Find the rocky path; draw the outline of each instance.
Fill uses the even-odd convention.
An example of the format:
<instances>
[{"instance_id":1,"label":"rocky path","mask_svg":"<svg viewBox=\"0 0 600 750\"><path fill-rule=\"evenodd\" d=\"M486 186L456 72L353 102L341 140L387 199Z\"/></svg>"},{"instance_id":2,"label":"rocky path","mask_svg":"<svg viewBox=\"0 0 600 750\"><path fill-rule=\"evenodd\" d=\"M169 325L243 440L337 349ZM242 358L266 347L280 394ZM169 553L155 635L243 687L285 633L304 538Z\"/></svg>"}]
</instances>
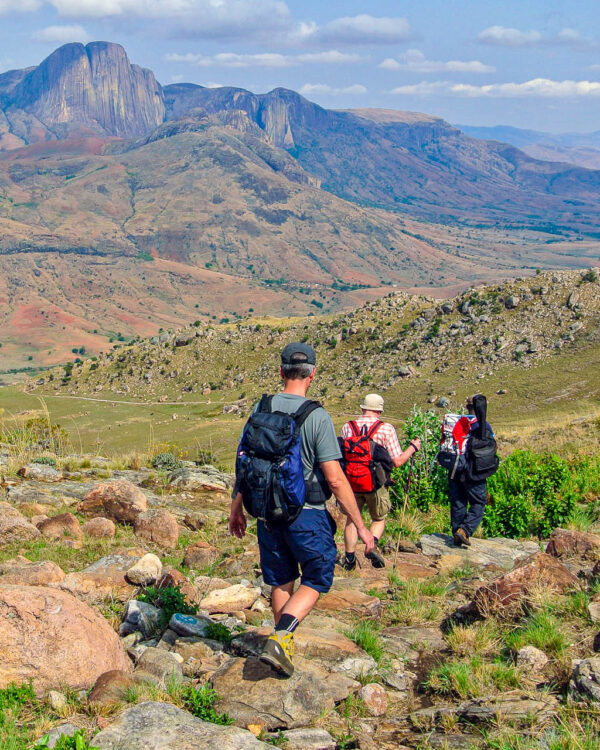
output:
<instances>
[{"instance_id":1,"label":"rocky path","mask_svg":"<svg viewBox=\"0 0 600 750\"><path fill-rule=\"evenodd\" d=\"M435 533L402 542L395 568L393 551L384 570L374 570L359 552L359 568L347 574L337 567L334 585L296 632L296 672L290 680L280 679L256 659L272 626L268 586L261 580L256 539L251 530L242 544L226 535L224 524L231 478L211 467L188 464L167 475L147 469L112 472L107 461L94 458L89 468L68 472L40 464L24 465L17 476L4 476L0 512L0 689L31 681L51 739L83 729L100 750L182 750L219 747L223 750L280 746L293 750L485 747L484 733L507 731L542 733L556 726L566 701L584 700L592 712L600 710L599 621L600 535L557 529L548 542L474 539L471 549L455 548L450 538ZM35 739L35 726L28 727L28 741ZM553 635L543 640L540 623Z\"/></svg>"}]
</instances>

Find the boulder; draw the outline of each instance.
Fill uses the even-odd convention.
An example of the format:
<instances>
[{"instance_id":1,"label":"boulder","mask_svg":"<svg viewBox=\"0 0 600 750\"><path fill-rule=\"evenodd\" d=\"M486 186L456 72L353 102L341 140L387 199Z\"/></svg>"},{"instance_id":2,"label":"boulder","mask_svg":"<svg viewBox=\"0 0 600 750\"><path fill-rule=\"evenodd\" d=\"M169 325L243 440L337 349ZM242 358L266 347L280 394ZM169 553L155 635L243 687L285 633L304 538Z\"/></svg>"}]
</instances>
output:
<instances>
[{"instance_id":1,"label":"boulder","mask_svg":"<svg viewBox=\"0 0 600 750\"><path fill-rule=\"evenodd\" d=\"M585 557L596 560L600 557L600 535L591 533L557 528L553 531L550 537L549 542L546 548L546 553L558 558L565 557Z\"/></svg>"},{"instance_id":2,"label":"boulder","mask_svg":"<svg viewBox=\"0 0 600 750\"><path fill-rule=\"evenodd\" d=\"M94 685L88 697L88 704L99 704L108 705L119 702L125 701L129 689L135 685L135 681L131 673L118 670L111 670L99 676Z\"/></svg>"},{"instance_id":3,"label":"boulder","mask_svg":"<svg viewBox=\"0 0 600 750\"><path fill-rule=\"evenodd\" d=\"M242 584L236 584L224 589L213 590L206 595L200 602L200 608L211 613L230 613L241 610L250 608L257 601L261 594L261 588L248 587Z\"/></svg>"},{"instance_id":4,"label":"boulder","mask_svg":"<svg viewBox=\"0 0 600 750\"><path fill-rule=\"evenodd\" d=\"M162 562L155 554L146 554L134 563L126 572L125 577L129 583L140 586L148 586L154 583L161 577L162 569Z\"/></svg>"},{"instance_id":5,"label":"boulder","mask_svg":"<svg viewBox=\"0 0 600 750\"><path fill-rule=\"evenodd\" d=\"M38 695L58 685L76 689L89 689L103 672L115 669L126 671L130 670L130 663L117 635L106 620L87 605L66 592L47 587L0 584L0 689L12 683L20 684L31 680Z\"/></svg>"},{"instance_id":6,"label":"boulder","mask_svg":"<svg viewBox=\"0 0 600 750\"><path fill-rule=\"evenodd\" d=\"M186 615L179 613L175 613L171 618L169 624L169 629L181 636L207 637L208 628L214 623L210 617Z\"/></svg>"},{"instance_id":7,"label":"boulder","mask_svg":"<svg viewBox=\"0 0 600 750\"><path fill-rule=\"evenodd\" d=\"M161 547L170 548L176 548L179 537L179 527L175 516L171 513L162 509L151 509L138 515L134 522L134 531L137 537L153 543Z\"/></svg>"},{"instance_id":8,"label":"boulder","mask_svg":"<svg viewBox=\"0 0 600 750\"><path fill-rule=\"evenodd\" d=\"M26 558L19 556L18 558L0 563L0 584L18 584L32 586L42 586L62 581L65 577L65 574L59 566L50 561L31 562Z\"/></svg>"},{"instance_id":9,"label":"boulder","mask_svg":"<svg viewBox=\"0 0 600 750\"><path fill-rule=\"evenodd\" d=\"M308 627L303 624L295 632L295 644L296 654L317 662L331 671L340 672L353 679L357 679L362 674L367 674L375 670L377 666L376 661L351 640L333 628L319 627Z\"/></svg>"},{"instance_id":10,"label":"boulder","mask_svg":"<svg viewBox=\"0 0 600 750\"><path fill-rule=\"evenodd\" d=\"M572 696L578 698L600 705L600 657L591 657L593 658L584 659L577 664L573 672L569 688Z\"/></svg>"},{"instance_id":11,"label":"boulder","mask_svg":"<svg viewBox=\"0 0 600 750\"><path fill-rule=\"evenodd\" d=\"M333 709L335 703L345 699L353 689L359 688L357 683L339 674L328 674L321 666L297 656L294 661L295 671L290 679L278 678L272 669L255 658L232 658L209 679L212 686L221 698L214 707L220 712L226 712L240 725L257 724L265 726L269 729L302 727L326 711Z\"/></svg>"},{"instance_id":12,"label":"boulder","mask_svg":"<svg viewBox=\"0 0 600 750\"><path fill-rule=\"evenodd\" d=\"M359 692L359 696L362 700L371 716L381 716L385 714L387 710L388 702L387 694L384 687L377 683L370 683L363 686Z\"/></svg>"},{"instance_id":13,"label":"boulder","mask_svg":"<svg viewBox=\"0 0 600 750\"><path fill-rule=\"evenodd\" d=\"M498 538L483 539L471 538L471 547L459 547L455 545L451 536L436 533L421 536L420 543L423 554L430 557L439 557L438 564L447 568L455 567L459 558L462 565L481 567L492 565L508 570L512 569L517 561L522 560L539 551L537 542ZM444 556L452 555L452 560L445 561Z\"/></svg>"},{"instance_id":14,"label":"boulder","mask_svg":"<svg viewBox=\"0 0 600 750\"><path fill-rule=\"evenodd\" d=\"M101 517L97 517L91 519L83 524L83 532L90 537L95 538L99 538L110 539L114 538L116 531L116 527L113 521L107 518Z\"/></svg>"},{"instance_id":15,"label":"boulder","mask_svg":"<svg viewBox=\"0 0 600 750\"><path fill-rule=\"evenodd\" d=\"M135 594L135 586L129 584L125 577L125 573L130 569L134 560L138 559L139 555L134 556L122 555L110 555L101 558L81 571L68 574L59 584L60 588L90 601L99 601L107 597L111 596L120 601L127 601Z\"/></svg>"},{"instance_id":16,"label":"boulder","mask_svg":"<svg viewBox=\"0 0 600 750\"><path fill-rule=\"evenodd\" d=\"M194 512L190 512L185 515L183 523L189 529L195 531L201 530L205 526L208 521L208 517L204 513Z\"/></svg>"},{"instance_id":17,"label":"boulder","mask_svg":"<svg viewBox=\"0 0 600 750\"><path fill-rule=\"evenodd\" d=\"M544 553L539 552L519 562L513 570L485 585L479 588L476 592L473 600L459 611L466 614L473 614L484 617L490 614L504 610L508 606L522 604L530 591L541 588L559 593L578 587L578 579L557 559Z\"/></svg>"},{"instance_id":18,"label":"boulder","mask_svg":"<svg viewBox=\"0 0 600 750\"><path fill-rule=\"evenodd\" d=\"M76 539L83 539L83 533L81 526L77 518L71 513L67 512L47 519L37 524L37 528L45 538L56 540L67 538Z\"/></svg>"},{"instance_id":19,"label":"boulder","mask_svg":"<svg viewBox=\"0 0 600 750\"><path fill-rule=\"evenodd\" d=\"M126 523L133 523L137 517L148 509L146 496L139 487L126 480L102 482L88 492L78 507L79 512L88 517L102 516L115 522Z\"/></svg>"},{"instance_id":20,"label":"boulder","mask_svg":"<svg viewBox=\"0 0 600 750\"><path fill-rule=\"evenodd\" d=\"M181 663L182 659L178 655L162 649L153 647L148 647L142 653L137 663L135 673L136 680L149 682L163 686L166 686L173 683L178 684L183 681L183 676Z\"/></svg>"},{"instance_id":21,"label":"boulder","mask_svg":"<svg viewBox=\"0 0 600 750\"><path fill-rule=\"evenodd\" d=\"M62 480L62 473L50 465L31 463L19 469L17 473L20 476L27 479L40 482L53 483L58 482Z\"/></svg>"},{"instance_id":22,"label":"boulder","mask_svg":"<svg viewBox=\"0 0 600 750\"><path fill-rule=\"evenodd\" d=\"M376 597L370 596L360 591L351 589L344 589L330 592L320 597L315 608L317 610L323 612L332 612L340 611L352 614L358 616L379 616L382 611L382 605L380 600Z\"/></svg>"},{"instance_id":23,"label":"boulder","mask_svg":"<svg viewBox=\"0 0 600 750\"><path fill-rule=\"evenodd\" d=\"M336 750L337 744L333 737L325 729L309 728L299 728L285 731L281 733L282 737L286 740L284 746L286 750Z\"/></svg>"},{"instance_id":24,"label":"boulder","mask_svg":"<svg viewBox=\"0 0 600 750\"><path fill-rule=\"evenodd\" d=\"M161 618L161 610L146 602L131 600L127 603L123 617L123 621L119 629L119 634L122 636L137 632L141 633L143 636L148 637L158 630Z\"/></svg>"},{"instance_id":25,"label":"boulder","mask_svg":"<svg viewBox=\"0 0 600 750\"><path fill-rule=\"evenodd\" d=\"M218 725L200 720L189 713L170 704L155 702L146 702L134 706L123 712L115 722L95 736L93 743L97 750L174 750L198 750L202 748L217 748L221 750L266 750L272 746L258 740L248 731L235 727Z\"/></svg>"},{"instance_id":26,"label":"boulder","mask_svg":"<svg viewBox=\"0 0 600 750\"><path fill-rule=\"evenodd\" d=\"M516 295L510 295L505 301L505 307L508 309L514 309L518 306L520 302L520 298Z\"/></svg>"},{"instance_id":27,"label":"boulder","mask_svg":"<svg viewBox=\"0 0 600 750\"><path fill-rule=\"evenodd\" d=\"M231 481L229 477L216 472L209 473L200 469L196 470L192 470L188 468L182 468L174 471L169 478L169 484L181 490L194 491L219 491L226 492L231 485Z\"/></svg>"},{"instance_id":28,"label":"boulder","mask_svg":"<svg viewBox=\"0 0 600 750\"><path fill-rule=\"evenodd\" d=\"M17 543L30 541L41 537L39 530L24 517L20 512L10 505L6 503L0 502L0 545L5 545L17 542Z\"/></svg>"},{"instance_id":29,"label":"boulder","mask_svg":"<svg viewBox=\"0 0 600 750\"><path fill-rule=\"evenodd\" d=\"M215 562L219 555L219 550L206 542L199 541L194 544L189 546L186 550L183 562L184 566L194 569L203 568Z\"/></svg>"}]
</instances>

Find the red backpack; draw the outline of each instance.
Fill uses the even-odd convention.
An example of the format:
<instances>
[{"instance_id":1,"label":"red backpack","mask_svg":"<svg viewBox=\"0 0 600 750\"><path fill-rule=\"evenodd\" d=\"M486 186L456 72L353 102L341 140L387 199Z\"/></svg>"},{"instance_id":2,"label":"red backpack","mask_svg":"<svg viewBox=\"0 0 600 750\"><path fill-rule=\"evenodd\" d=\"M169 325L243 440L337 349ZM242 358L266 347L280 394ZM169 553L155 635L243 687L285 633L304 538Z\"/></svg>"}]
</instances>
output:
<instances>
[{"instance_id":1,"label":"red backpack","mask_svg":"<svg viewBox=\"0 0 600 750\"><path fill-rule=\"evenodd\" d=\"M343 468L353 491L357 493L369 493L375 491L379 485L375 472L376 467L373 455L373 445L372 440L375 434L384 423L378 419L367 431L365 424L362 431L355 421L350 421L349 425L353 434L342 441Z\"/></svg>"}]
</instances>

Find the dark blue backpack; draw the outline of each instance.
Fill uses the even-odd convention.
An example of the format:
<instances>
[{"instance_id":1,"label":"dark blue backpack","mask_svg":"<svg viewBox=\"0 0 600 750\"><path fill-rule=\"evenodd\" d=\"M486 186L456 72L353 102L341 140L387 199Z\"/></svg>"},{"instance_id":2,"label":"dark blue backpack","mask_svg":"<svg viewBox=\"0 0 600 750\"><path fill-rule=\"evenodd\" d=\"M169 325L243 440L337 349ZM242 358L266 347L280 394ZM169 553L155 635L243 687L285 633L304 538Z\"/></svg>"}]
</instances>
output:
<instances>
[{"instance_id":1,"label":"dark blue backpack","mask_svg":"<svg viewBox=\"0 0 600 750\"><path fill-rule=\"evenodd\" d=\"M301 426L312 412L321 407L320 402L306 400L295 413L289 414L271 410L272 396L264 394L256 410L248 419L238 448L236 460L236 474L245 507L249 515L267 522L290 523L297 518L304 505L307 493L301 456Z\"/></svg>"}]
</instances>

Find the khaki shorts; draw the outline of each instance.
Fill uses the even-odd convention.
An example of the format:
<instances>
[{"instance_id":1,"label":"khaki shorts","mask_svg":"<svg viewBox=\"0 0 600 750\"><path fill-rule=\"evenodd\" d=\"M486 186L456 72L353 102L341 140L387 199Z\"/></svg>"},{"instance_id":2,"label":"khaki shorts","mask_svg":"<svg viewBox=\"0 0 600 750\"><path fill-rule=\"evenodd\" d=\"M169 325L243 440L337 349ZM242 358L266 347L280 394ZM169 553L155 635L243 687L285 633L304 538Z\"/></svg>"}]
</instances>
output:
<instances>
[{"instance_id":1,"label":"khaki shorts","mask_svg":"<svg viewBox=\"0 0 600 750\"><path fill-rule=\"evenodd\" d=\"M391 504L388 487L381 487L375 491L370 493L355 493L358 508L362 511L365 504L367 505L372 521L384 521L391 508Z\"/></svg>"}]
</instances>

